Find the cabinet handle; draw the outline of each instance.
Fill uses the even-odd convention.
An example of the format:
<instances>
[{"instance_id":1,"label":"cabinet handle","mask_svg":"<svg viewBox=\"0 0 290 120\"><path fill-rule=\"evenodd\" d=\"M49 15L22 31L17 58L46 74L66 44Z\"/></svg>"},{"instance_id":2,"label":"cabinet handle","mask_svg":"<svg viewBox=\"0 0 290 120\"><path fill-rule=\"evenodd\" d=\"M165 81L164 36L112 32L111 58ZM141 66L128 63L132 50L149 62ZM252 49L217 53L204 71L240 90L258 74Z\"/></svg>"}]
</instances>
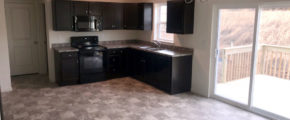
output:
<instances>
[{"instance_id":1,"label":"cabinet handle","mask_svg":"<svg viewBox=\"0 0 290 120\"><path fill-rule=\"evenodd\" d=\"M146 60L140 60L140 62L145 63L146 63Z\"/></svg>"}]
</instances>

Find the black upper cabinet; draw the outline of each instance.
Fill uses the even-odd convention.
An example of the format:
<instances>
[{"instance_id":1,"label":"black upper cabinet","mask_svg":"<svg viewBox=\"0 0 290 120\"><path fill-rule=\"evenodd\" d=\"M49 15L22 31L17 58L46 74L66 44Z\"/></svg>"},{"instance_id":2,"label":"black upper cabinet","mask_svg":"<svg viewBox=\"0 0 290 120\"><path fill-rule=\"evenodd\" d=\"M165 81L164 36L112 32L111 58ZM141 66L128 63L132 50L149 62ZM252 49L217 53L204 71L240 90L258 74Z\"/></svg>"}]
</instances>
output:
<instances>
[{"instance_id":1,"label":"black upper cabinet","mask_svg":"<svg viewBox=\"0 0 290 120\"><path fill-rule=\"evenodd\" d=\"M152 30L153 12L153 3L126 3L92 2L72 1L70 0L53 0L52 4L53 8L53 12L54 30L73 31L73 16L102 16L103 20L103 30L116 30L120 29L139 30Z\"/></svg>"},{"instance_id":2,"label":"black upper cabinet","mask_svg":"<svg viewBox=\"0 0 290 120\"><path fill-rule=\"evenodd\" d=\"M63 31L69 31L73 30L72 9L72 2L68 0L54 0L52 1L53 19L53 28L54 30Z\"/></svg>"},{"instance_id":3,"label":"black upper cabinet","mask_svg":"<svg viewBox=\"0 0 290 120\"><path fill-rule=\"evenodd\" d=\"M124 6L124 29L142 30L152 30L152 26L153 12L153 4L151 3L125 3Z\"/></svg>"},{"instance_id":4,"label":"black upper cabinet","mask_svg":"<svg viewBox=\"0 0 290 120\"><path fill-rule=\"evenodd\" d=\"M139 14L138 17L139 15L138 23L139 21L138 25L139 29L144 30L152 30L153 14L153 3L141 3L138 5L139 9Z\"/></svg>"},{"instance_id":5,"label":"black upper cabinet","mask_svg":"<svg viewBox=\"0 0 290 120\"><path fill-rule=\"evenodd\" d=\"M123 4L119 3L103 3L103 29L108 30L119 29L123 29Z\"/></svg>"},{"instance_id":6,"label":"black upper cabinet","mask_svg":"<svg viewBox=\"0 0 290 120\"><path fill-rule=\"evenodd\" d=\"M138 9L139 11L138 4L136 3L125 3L124 6L124 29L136 29L140 28L137 26L139 25L138 22L139 17L138 16L138 11L139 13Z\"/></svg>"},{"instance_id":7,"label":"black upper cabinet","mask_svg":"<svg viewBox=\"0 0 290 120\"><path fill-rule=\"evenodd\" d=\"M101 16L102 14L102 3L96 2L83 2L75 1L74 3L73 1L74 7L74 16L89 16L87 15L94 16Z\"/></svg>"},{"instance_id":8,"label":"black upper cabinet","mask_svg":"<svg viewBox=\"0 0 290 120\"><path fill-rule=\"evenodd\" d=\"M75 1L73 2L74 6L74 16L85 16L89 15L89 3L87 2L83 2Z\"/></svg>"},{"instance_id":9,"label":"black upper cabinet","mask_svg":"<svg viewBox=\"0 0 290 120\"><path fill-rule=\"evenodd\" d=\"M102 16L103 8L102 3L96 2L90 2L89 5L89 15L94 16Z\"/></svg>"},{"instance_id":10,"label":"black upper cabinet","mask_svg":"<svg viewBox=\"0 0 290 120\"><path fill-rule=\"evenodd\" d=\"M193 33L194 19L194 9L195 1L193 0L193 2L191 3L185 3L184 0L175 0L173 1L168 1L167 4L167 33L187 34L191 34Z\"/></svg>"}]
</instances>

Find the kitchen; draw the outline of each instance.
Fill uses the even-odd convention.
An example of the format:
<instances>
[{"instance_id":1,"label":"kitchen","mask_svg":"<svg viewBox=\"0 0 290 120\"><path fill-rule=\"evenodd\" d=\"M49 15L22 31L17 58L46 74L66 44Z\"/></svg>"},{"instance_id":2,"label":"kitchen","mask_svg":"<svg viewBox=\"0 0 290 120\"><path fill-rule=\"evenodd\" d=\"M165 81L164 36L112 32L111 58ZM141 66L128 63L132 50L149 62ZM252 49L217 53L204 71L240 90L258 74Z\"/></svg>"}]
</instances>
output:
<instances>
[{"instance_id":1,"label":"kitchen","mask_svg":"<svg viewBox=\"0 0 290 120\"><path fill-rule=\"evenodd\" d=\"M14 77L13 66L9 68L9 57L3 59L2 64L7 66L1 70L5 72L10 71L1 77L1 86L4 93L3 104L4 119L86 119L185 119L227 119L233 117L240 119L266 119L264 115L258 114L237 108L207 97L211 97L212 61L211 57L215 55L212 51L212 11L215 4L227 3L227 0L220 2L209 0L179 0L167 1L159 0L155 1L147 0L136 1L132 0L113 0L109 1L103 0L46 0L42 1L28 0L27 5L32 3L36 6L33 10L39 10L34 13L38 18L35 22L38 29L38 41L31 42L36 45L45 45L38 48L39 60L38 71L31 72L41 74ZM5 37L1 38L2 46L14 35L9 34L14 31L9 29L9 24L14 25L10 20L14 17L8 17L0 22L0 29L4 29L7 23L8 28L0 33L8 33L6 42ZM23 80L34 81L27 84L38 84L39 80L48 81L40 84L46 87L18 89L30 85L20 85ZM16 0L1 0L1 5L5 6L9 4L23 3ZM0 11L9 16L9 7L5 7L6 12L1 7ZM8 46L4 46L2 51L7 57ZM20 114L15 112L19 110L26 111ZM32 105L37 107L23 107ZM24 99L19 96L25 95Z\"/></svg>"},{"instance_id":2,"label":"kitchen","mask_svg":"<svg viewBox=\"0 0 290 120\"><path fill-rule=\"evenodd\" d=\"M80 83L89 83L130 76L166 91L170 94L174 94L191 91L191 70L193 49L164 45L159 42L152 43L138 40L126 40L121 42L117 41L102 41L99 43L99 36L82 36L80 37L71 37L71 44L53 44L54 51L56 82L60 85L68 85ZM94 2L77 2L55 0L57 1L53 1L54 21L54 30L59 31L69 30L79 32L90 32L108 30L129 30L152 31L153 17L153 3L116 3ZM171 33L177 33L186 34L193 33L193 18L194 4L183 4L183 2L173 2L168 2L168 10L184 9L184 15L189 14L189 16L178 16L170 13L168 19L178 17L181 19L189 19L190 23L180 21L181 26L166 26ZM166 20L169 22L179 23L176 21ZM179 3L179 7L174 5Z\"/></svg>"}]
</instances>

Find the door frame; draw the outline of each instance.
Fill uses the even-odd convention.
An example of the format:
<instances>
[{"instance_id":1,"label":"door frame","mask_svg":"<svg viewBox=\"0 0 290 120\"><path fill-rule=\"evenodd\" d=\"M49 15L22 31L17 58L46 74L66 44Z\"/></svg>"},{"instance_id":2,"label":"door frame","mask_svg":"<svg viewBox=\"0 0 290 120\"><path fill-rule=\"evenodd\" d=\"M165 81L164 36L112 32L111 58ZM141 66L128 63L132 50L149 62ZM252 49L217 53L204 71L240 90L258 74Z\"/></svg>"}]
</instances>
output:
<instances>
[{"instance_id":1,"label":"door frame","mask_svg":"<svg viewBox=\"0 0 290 120\"><path fill-rule=\"evenodd\" d=\"M213 6L212 31L211 43L212 41L211 50L211 60L210 67L211 65L210 74L210 97L226 103L237 107L253 113L258 114L265 117L273 119L285 120L289 120L288 119L284 117L264 110L257 108L252 105L253 97L253 87L255 83L256 66L257 56L259 38L259 28L260 22L261 8L278 7L290 7L290 2L287 1L283 2L274 2L252 3L245 3L237 5L238 4L216 4ZM215 86L217 83L216 78L217 80L217 70L216 72L217 66L217 59L218 51L219 35L220 31L219 30L220 26L219 22L220 18L219 10L222 9L242 9L244 8L251 8L255 9L254 35L254 37L252 49L251 68L250 79L249 90L248 99L248 103L247 105L240 103L234 101L224 97L215 94Z\"/></svg>"}]
</instances>

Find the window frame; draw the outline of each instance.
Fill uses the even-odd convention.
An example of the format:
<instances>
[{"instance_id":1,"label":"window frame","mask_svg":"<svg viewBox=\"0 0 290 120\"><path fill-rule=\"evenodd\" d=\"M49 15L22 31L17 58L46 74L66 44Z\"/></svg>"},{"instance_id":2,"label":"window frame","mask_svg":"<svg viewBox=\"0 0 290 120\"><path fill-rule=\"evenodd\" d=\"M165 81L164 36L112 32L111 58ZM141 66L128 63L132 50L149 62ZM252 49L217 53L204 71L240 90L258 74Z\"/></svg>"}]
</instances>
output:
<instances>
[{"instance_id":1,"label":"window frame","mask_svg":"<svg viewBox=\"0 0 290 120\"><path fill-rule=\"evenodd\" d=\"M167 4L165 3L158 3L157 5L156 3L155 12L155 22L154 26L155 28L154 37L154 41L157 41L166 43L170 44L174 44L174 34L171 35L173 35L173 39L172 40L170 39L165 39L161 37L161 27L159 27L163 24L167 25L165 24L167 24L167 20L166 22L162 22L161 19L161 7L163 6L167 6ZM169 33L168 33L166 34L171 34Z\"/></svg>"}]
</instances>

